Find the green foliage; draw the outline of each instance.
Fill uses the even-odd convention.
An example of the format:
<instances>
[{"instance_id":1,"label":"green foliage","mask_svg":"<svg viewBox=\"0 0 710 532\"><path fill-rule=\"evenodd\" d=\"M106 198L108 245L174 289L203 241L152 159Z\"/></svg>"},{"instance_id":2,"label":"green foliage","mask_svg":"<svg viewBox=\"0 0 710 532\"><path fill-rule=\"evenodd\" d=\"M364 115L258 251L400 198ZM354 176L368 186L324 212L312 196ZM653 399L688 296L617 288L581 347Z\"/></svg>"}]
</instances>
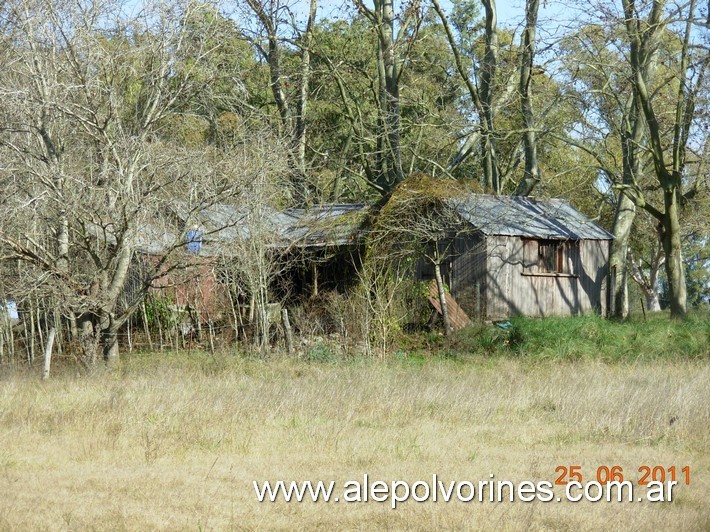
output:
<instances>
[{"instance_id":1,"label":"green foliage","mask_svg":"<svg viewBox=\"0 0 710 532\"><path fill-rule=\"evenodd\" d=\"M339 357L337 351L334 346L326 342L319 342L310 348L306 354L305 359L310 362L325 363L331 363L337 361Z\"/></svg>"},{"instance_id":2,"label":"green foliage","mask_svg":"<svg viewBox=\"0 0 710 532\"><path fill-rule=\"evenodd\" d=\"M685 322L671 321L666 313L650 314L646 322L638 315L632 322L618 322L591 315L582 317L533 319L520 317L511 319L513 326L507 332L494 325L473 325L457 333L452 340L449 348L460 353L559 360L600 359L606 361L629 361L651 359L686 359L705 358L710 356L710 316L706 313L698 313Z\"/></svg>"},{"instance_id":3,"label":"green foliage","mask_svg":"<svg viewBox=\"0 0 710 532\"><path fill-rule=\"evenodd\" d=\"M402 310L405 314L404 323L415 330L421 330L427 325L431 311L430 305L428 301L428 294L429 290L427 282L412 280L403 284L400 291Z\"/></svg>"},{"instance_id":4,"label":"green foliage","mask_svg":"<svg viewBox=\"0 0 710 532\"><path fill-rule=\"evenodd\" d=\"M710 310L710 267L707 260L699 260L692 262L688 262L686 270L686 281L689 307L706 311Z\"/></svg>"},{"instance_id":5,"label":"green foliage","mask_svg":"<svg viewBox=\"0 0 710 532\"><path fill-rule=\"evenodd\" d=\"M474 41L481 36L483 29L480 6L478 2L471 0L452 0L453 10L451 16L452 25L457 31L459 38L459 45L463 52L470 54L473 48Z\"/></svg>"},{"instance_id":6,"label":"green foliage","mask_svg":"<svg viewBox=\"0 0 710 532\"><path fill-rule=\"evenodd\" d=\"M154 296L148 297L144 306L146 319L150 328L156 329L160 326L166 329L170 329L178 324L180 320L181 314L176 308L174 299L168 295L152 295Z\"/></svg>"}]
</instances>

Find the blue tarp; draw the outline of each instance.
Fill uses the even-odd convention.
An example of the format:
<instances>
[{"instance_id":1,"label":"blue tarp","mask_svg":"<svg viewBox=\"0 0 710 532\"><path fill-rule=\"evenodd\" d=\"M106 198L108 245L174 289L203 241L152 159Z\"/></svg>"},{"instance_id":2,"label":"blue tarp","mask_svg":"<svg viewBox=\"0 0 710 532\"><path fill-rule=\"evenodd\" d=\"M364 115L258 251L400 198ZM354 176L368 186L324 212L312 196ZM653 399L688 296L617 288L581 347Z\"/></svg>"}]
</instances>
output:
<instances>
[{"instance_id":1,"label":"blue tarp","mask_svg":"<svg viewBox=\"0 0 710 532\"><path fill-rule=\"evenodd\" d=\"M189 230L186 235L187 245L187 249L188 253L196 255L199 254L200 250L203 240L203 232L199 230Z\"/></svg>"}]
</instances>

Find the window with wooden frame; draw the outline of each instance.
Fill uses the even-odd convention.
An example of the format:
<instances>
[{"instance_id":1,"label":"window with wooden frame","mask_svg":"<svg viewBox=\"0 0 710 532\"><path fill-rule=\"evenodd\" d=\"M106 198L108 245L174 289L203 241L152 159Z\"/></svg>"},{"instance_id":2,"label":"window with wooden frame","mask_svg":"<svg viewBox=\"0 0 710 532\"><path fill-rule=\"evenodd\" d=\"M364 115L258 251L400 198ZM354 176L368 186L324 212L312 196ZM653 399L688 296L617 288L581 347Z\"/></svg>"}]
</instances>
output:
<instances>
[{"instance_id":1,"label":"window with wooden frame","mask_svg":"<svg viewBox=\"0 0 710 532\"><path fill-rule=\"evenodd\" d=\"M565 256L564 243L560 241L550 240L542 240L538 242L538 273L569 273L564 271Z\"/></svg>"},{"instance_id":2,"label":"window with wooden frame","mask_svg":"<svg viewBox=\"0 0 710 532\"><path fill-rule=\"evenodd\" d=\"M574 275L574 266L579 248L577 241L569 241L546 239L524 239L524 274L533 275Z\"/></svg>"}]
</instances>

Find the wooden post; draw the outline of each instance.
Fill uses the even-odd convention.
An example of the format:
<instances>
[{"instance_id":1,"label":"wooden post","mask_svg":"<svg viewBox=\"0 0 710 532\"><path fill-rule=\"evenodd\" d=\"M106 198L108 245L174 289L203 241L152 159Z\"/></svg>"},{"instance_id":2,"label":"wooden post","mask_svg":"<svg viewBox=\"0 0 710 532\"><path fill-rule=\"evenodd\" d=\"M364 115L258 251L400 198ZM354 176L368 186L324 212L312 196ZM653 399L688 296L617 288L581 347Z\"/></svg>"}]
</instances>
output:
<instances>
[{"instance_id":1,"label":"wooden post","mask_svg":"<svg viewBox=\"0 0 710 532\"><path fill-rule=\"evenodd\" d=\"M311 297L314 298L318 297L319 289L318 282L318 270L317 263L314 262L312 268L312 292Z\"/></svg>"},{"instance_id":2,"label":"wooden post","mask_svg":"<svg viewBox=\"0 0 710 532\"><path fill-rule=\"evenodd\" d=\"M141 303L142 309L142 317L144 328L145 333L147 337L149 348L152 352L153 346L148 322L146 309L145 300Z\"/></svg>"},{"instance_id":3,"label":"wooden post","mask_svg":"<svg viewBox=\"0 0 710 532\"><path fill-rule=\"evenodd\" d=\"M480 282L476 281L474 284L475 306L476 318L479 321L483 321L481 314L482 305L481 304L481 291Z\"/></svg>"},{"instance_id":4,"label":"wooden post","mask_svg":"<svg viewBox=\"0 0 710 532\"><path fill-rule=\"evenodd\" d=\"M52 326L49 331L44 356L44 365L42 377L43 380L47 380L50 375L51 357L52 349L55 337L56 332L56 328Z\"/></svg>"},{"instance_id":5,"label":"wooden post","mask_svg":"<svg viewBox=\"0 0 710 532\"><path fill-rule=\"evenodd\" d=\"M214 355L215 351L214 338L214 327L213 323L211 319L209 319L208 323L209 339L211 355L212 354Z\"/></svg>"},{"instance_id":6,"label":"wooden post","mask_svg":"<svg viewBox=\"0 0 710 532\"><path fill-rule=\"evenodd\" d=\"M25 335L27 340L28 360L28 364L30 368L35 357L34 349L35 337L35 322L34 311L32 303L32 299L29 299L28 302L29 311L27 313L29 316L29 332L27 329L27 322L25 320Z\"/></svg>"},{"instance_id":7,"label":"wooden post","mask_svg":"<svg viewBox=\"0 0 710 532\"><path fill-rule=\"evenodd\" d=\"M44 342L44 337L43 333L41 315L40 310L40 306L39 302L38 302L36 310L36 320L39 336L40 346L45 343Z\"/></svg>"},{"instance_id":8,"label":"wooden post","mask_svg":"<svg viewBox=\"0 0 710 532\"><path fill-rule=\"evenodd\" d=\"M156 323L157 321L158 327L159 337L160 351L163 352L164 348L164 342L166 341L163 333L162 320L160 316L157 316Z\"/></svg>"},{"instance_id":9,"label":"wooden post","mask_svg":"<svg viewBox=\"0 0 710 532\"><path fill-rule=\"evenodd\" d=\"M132 353L133 346L131 330L131 321L133 321L129 318L126 323L127 327L127 338L129 353Z\"/></svg>"},{"instance_id":10,"label":"wooden post","mask_svg":"<svg viewBox=\"0 0 710 532\"><path fill-rule=\"evenodd\" d=\"M153 306L153 312L156 322L158 326L159 340L159 346L161 353L164 351L165 345L171 342L171 338L169 336L169 331L163 327L164 307L162 307L157 303L155 298L152 298L151 302Z\"/></svg>"},{"instance_id":11,"label":"wooden post","mask_svg":"<svg viewBox=\"0 0 710 532\"><path fill-rule=\"evenodd\" d=\"M436 285L437 283L438 294L441 307L441 311L446 335L449 336L453 332L450 324L445 292L444 287L443 278L442 278L440 265L437 261L434 265L435 269Z\"/></svg>"},{"instance_id":12,"label":"wooden post","mask_svg":"<svg viewBox=\"0 0 710 532\"><path fill-rule=\"evenodd\" d=\"M283 325L284 326L285 340L288 354L293 354L293 347L292 332L288 314L287 308L283 308L281 314Z\"/></svg>"}]
</instances>

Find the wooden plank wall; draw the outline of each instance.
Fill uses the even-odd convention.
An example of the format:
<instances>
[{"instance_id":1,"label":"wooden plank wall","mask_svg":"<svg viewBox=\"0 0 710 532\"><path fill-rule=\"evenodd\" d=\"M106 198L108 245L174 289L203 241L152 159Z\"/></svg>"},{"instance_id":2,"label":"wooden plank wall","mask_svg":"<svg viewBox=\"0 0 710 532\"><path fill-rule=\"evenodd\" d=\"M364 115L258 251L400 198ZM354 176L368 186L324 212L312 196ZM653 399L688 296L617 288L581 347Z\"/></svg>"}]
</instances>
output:
<instances>
[{"instance_id":1,"label":"wooden plank wall","mask_svg":"<svg viewBox=\"0 0 710 532\"><path fill-rule=\"evenodd\" d=\"M486 281L487 307L487 318L492 320L505 318L512 315L543 316L557 316L576 315L592 311L606 313L607 307L606 292L608 271L609 241L580 241L579 252L571 265L573 275L524 275L524 241L520 237L490 236L487 240L488 262Z\"/></svg>"},{"instance_id":2,"label":"wooden plank wall","mask_svg":"<svg viewBox=\"0 0 710 532\"><path fill-rule=\"evenodd\" d=\"M515 315L524 315L536 317L577 315L593 311L606 315L608 310L608 275L609 241L580 241L577 254L568 266L573 275L523 275L524 271L528 273L536 272L534 268L525 268L525 260L532 260L525 256L524 240L520 237L494 236L484 237L479 233L456 236L451 251L451 258L442 264L442 275L456 301L471 319L499 320ZM429 265L422 265L417 273L419 279L429 280L433 278L433 268Z\"/></svg>"}]
</instances>

